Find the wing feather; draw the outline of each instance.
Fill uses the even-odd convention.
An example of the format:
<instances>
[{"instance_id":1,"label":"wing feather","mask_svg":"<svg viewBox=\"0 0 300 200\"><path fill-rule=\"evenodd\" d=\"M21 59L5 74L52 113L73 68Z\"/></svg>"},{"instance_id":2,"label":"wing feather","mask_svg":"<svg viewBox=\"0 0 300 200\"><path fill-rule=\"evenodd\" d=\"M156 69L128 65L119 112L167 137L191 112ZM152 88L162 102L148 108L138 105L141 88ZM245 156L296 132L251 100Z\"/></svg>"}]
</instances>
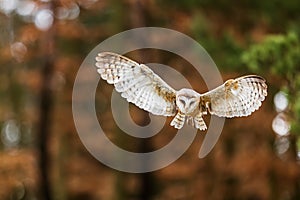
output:
<instances>
[{"instance_id":1,"label":"wing feather","mask_svg":"<svg viewBox=\"0 0 300 200\"><path fill-rule=\"evenodd\" d=\"M96 63L97 71L100 75L102 79L106 80L110 84L114 84L116 91L120 92L122 97L141 108L156 115L172 116L176 114L176 107L175 103L176 95L176 91L166 83L148 67L144 64L140 64L123 56L114 53L108 52L98 53L98 55L96 58Z\"/></svg>"},{"instance_id":2,"label":"wing feather","mask_svg":"<svg viewBox=\"0 0 300 200\"><path fill-rule=\"evenodd\" d=\"M259 76L253 75L249 75L233 79L227 80L224 84L208 92L201 95L201 101L208 109L210 113L222 117L236 117L247 116L259 108L267 95L267 87L265 79Z\"/></svg>"}]
</instances>

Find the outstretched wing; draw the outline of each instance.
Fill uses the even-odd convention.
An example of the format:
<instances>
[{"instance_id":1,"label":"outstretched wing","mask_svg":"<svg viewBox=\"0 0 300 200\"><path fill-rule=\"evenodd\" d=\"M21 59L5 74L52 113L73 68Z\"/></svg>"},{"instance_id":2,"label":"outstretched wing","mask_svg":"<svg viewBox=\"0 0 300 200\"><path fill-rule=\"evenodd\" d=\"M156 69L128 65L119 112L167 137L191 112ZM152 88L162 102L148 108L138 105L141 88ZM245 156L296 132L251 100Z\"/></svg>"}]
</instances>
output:
<instances>
[{"instance_id":1,"label":"outstretched wing","mask_svg":"<svg viewBox=\"0 0 300 200\"><path fill-rule=\"evenodd\" d=\"M236 117L247 116L259 108L267 95L267 86L265 80L261 77L254 75L250 75L228 80L224 84L208 92L201 95L201 99L202 105L206 106L210 113L222 117Z\"/></svg>"},{"instance_id":2,"label":"outstretched wing","mask_svg":"<svg viewBox=\"0 0 300 200\"><path fill-rule=\"evenodd\" d=\"M98 55L96 58L96 65L98 73L100 74L102 79L106 80L110 84L114 84L116 91L120 92L122 97L128 101L145 110L156 115L171 116L176 114L175 98L176 100L176 91L172 88L166 83L147 66L143 64L139 64L123 56L114 53L108 52L98 53Z\"/></svg>"}]
</instances>

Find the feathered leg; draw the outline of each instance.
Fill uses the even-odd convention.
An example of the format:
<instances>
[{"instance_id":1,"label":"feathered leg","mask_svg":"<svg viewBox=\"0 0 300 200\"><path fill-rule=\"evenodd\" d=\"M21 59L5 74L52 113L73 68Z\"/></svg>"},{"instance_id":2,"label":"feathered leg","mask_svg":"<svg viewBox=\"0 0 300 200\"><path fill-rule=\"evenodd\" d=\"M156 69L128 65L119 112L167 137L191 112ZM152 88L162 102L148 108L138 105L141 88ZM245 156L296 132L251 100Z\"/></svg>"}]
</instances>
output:
<instances>
[{"instance_id":1,"label":"feathered leg","mask_svg":"<svg viewBox=\"0 0 300 200\"><path fill-rule=\"evenodd\" d=\"M186 119L185 115L180 112L177 113L177 114L171 122L170 125L175 127L177 129L181 129L183 126L185 122L185 117Z\"/></svg>"},{"instance_id":2,"label":"feathered leg","mask_svg":"<svg viewBox=\"0 0 300 200\"><path fill-rule=\"evenodd\" d=\"M207 127L204 120L203 121L202 114L199 112L194 118L194 122L195 128L199 129L199 130L203 131L207 129Z\"/></svg>"}]
</instances>

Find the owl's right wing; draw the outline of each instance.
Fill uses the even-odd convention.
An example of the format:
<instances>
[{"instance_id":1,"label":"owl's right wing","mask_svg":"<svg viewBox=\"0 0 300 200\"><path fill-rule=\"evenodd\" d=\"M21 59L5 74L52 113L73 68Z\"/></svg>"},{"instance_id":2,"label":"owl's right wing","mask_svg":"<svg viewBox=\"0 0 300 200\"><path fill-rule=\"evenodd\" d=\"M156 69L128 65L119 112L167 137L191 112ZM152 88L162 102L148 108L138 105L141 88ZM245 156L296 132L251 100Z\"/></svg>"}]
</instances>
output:
<instances>
[{"instance_id":1,"label":"owl's right wing","mask_svg":"<svg viewBox=\"0 0 300 200\"><path fill-rule=\"evenodd\" d=\"M247 116L259 108L267 95L267 86L264 79L262 77L254 75L247 75L249 76L244 76L234 79L227 80L224 84L208 92L201 95L200 99L204 106L208 109L210 113L222 117L236 117Z\"/></svg>"},{"instance_id":2,"label":"owl's right wing","mask_svg":"<svg viewBox=\"0 0 300 200\"><path fill-rule=\"evenodd\" d=\"M175 103L176 95L176 91L166 83L148 67L144 64L140 64L130 59L120 55L114 53L108 52L98 53L98 55L96 58L96 63L97 71L100 75L102 79L106 80L110 84L114 84L116 91L121 93L121 96L137 106L155 115L172 116L176 114L176 107Z\"/></svg>"}]
</instances>

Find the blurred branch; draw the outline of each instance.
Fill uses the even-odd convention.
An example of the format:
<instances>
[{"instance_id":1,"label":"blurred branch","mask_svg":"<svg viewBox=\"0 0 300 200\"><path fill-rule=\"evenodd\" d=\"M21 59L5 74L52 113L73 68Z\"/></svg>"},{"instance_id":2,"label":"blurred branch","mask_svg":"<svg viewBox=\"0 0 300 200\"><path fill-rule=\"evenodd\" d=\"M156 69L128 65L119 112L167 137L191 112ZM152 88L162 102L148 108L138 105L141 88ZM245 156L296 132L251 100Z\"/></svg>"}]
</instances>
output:
<instances>
[{"instance_id":1,"label":"blurred branch","mask_svg":"<svg viewBox=\"0 0 300 200\"><path fill-rule=\"evenodd\" d=\"M46 46L44 47L49 52L44 54L45 62L42 73L42 87L40 95L41 99L40 100L40 106L39 110L40 114L40 119L38 127L39 143L40 157L39 161L41 173L41 186L40 190L45 200L51 200L50 183L48 172L49 162L49 157L47 145L49 140L50 135L51 117L51 110L53 102L52 96L52 92L50 87L51 85L51 81L53 74L53 60L52 56L53 48L53 35L49 32L45 38L44 36L44 42Z\"/></svg>"},{"instance_id":2,"label":"blurred branch","mask_svg":"<svg viewBox=\"0 0 300 200\"><path fill-rule=\"evenodd\" d=\"M52 199L50 179L49 175L50 159L48 149L48 143L50 136L51 131L50 128L52 124L51 112L53 107L53 94L51 86L52 86L52 81L54 70L54 43L55 45L54 36L54 31L53 26L41 37L41 56L44 63L42 70L42 82L40 95L39 116L38 132L40 157L39 156L40 174L40 180L41 182L39 191L41 192L40 197L45 200L50 200Z\"/></svg>"}]
</instances>

